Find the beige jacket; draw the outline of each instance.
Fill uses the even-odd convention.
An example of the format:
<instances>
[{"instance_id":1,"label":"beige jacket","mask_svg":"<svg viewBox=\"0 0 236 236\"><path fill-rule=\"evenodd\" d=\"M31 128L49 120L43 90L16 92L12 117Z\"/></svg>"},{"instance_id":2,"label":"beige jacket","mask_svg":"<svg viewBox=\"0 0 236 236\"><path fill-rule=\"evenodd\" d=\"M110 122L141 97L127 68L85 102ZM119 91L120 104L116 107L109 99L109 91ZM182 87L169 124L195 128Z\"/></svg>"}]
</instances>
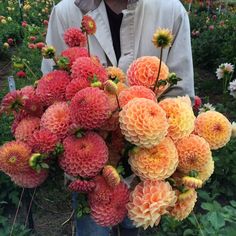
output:
<instances>
[{"instance_id":1,"label":"beige jacket","mask_svg":"<svg viewBox=\"0 0 236 236\"><path fill-rule=\"evenodd\" d=\"M167 96L189 95L193 98L194 94L193 71L190 32L188 14L182 5L179 0L131 0L126 10L123 10L123 18L120 32L121 50L121 56L119 61L117 62L112 43L112 39L104 1L94 0L77 0L75 5L74 0L63 0L56 5L51 13L46 40L47 44L55 46L58 54L66 48L63 38L63 34L66 29L70 27L80 27L81 20L84 12L93 17L97 25L97 33L89 38L91 53L99 57L104 66L112 64L121 68L126 71L128 67L136 58L147 55L159 56L161 51L155 48L151 41L153 34L158 27L171 29L175 37L171 49L164 49L163 60L168 66L171 72L175 72L183 80L174 88L168 92ZM44 59L42 63L42 73L50 72L54 63L50 60Z\"/></svg>"}]
</instances>

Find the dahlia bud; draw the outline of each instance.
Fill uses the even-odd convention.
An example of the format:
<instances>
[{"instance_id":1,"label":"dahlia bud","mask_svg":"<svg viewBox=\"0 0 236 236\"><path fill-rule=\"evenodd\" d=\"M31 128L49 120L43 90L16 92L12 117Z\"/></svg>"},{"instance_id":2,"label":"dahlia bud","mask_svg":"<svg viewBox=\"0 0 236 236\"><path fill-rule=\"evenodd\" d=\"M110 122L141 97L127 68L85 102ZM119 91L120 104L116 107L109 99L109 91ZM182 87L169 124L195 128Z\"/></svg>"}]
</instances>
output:
<instances>
[{"instance_id":1,"label":"dahlia bud","mask_svg":"<svg viewBox=\"0 0 236 236\"><path fill-rule=\"evenodd\" d=\"M95 87L100 88L102 87L102 83L100 81L96 81L96 82L91 83L91 87Z\"/></svg>"},{"instance_id":2,"label":"dahlia bud","mask_svg":"<svg viewBox=\"0 0 236 236\"><path fill-rule=\"evenodd\" d=\"M182 178L182 180L183 184L187 187L196 189L197 188L201 188L203 183L204 182L200 179L194 177L186 176Z\"/></svg>"},{"instance_id":3,"label":"dahlia bud","mask_svg":"<svg viewBox=\"0 0 236 236\"><path fill-rule=\"evenodd\" d=\"M104 90L109 93L115 95L117 94L117 90L118 90L116 83L111 80L107 80L104 84Z\"/></svg>"},{"instance_id":4,"label":"dahlia bud","mask_svg":"<svg viewBox=\"0 0 236 236\"><path fill-rule=\"evenodd\" d=\"M120 177L117 171L113 166L109 165L108 165L104 167L102 172L103 176L105 179L108 185L111 185L109 186L113 187L119 184L120 182Z\"/></svg>"},{"instance_id":5,"label":"dahlia bud","mask_svg":"<svg viewBox=\"0 0 236 236\"><path fill-rule=\"evenodd\" d=\"M68 58L66 57L59 57L57 60L57 65L59 69L65 70L69 70L69 67L70 63Z\"/></svg>"},{"instance_id":6,"label":"dahlia bud","mask_svg":"<svg viewBox=\"0 0 236 236\"><path fill-rule=\"evenodd\" d=\"M47 169L49 168L48 164L44 163L43 161L45 158L45 156L44 156L39 153L36 153L34 154L30 157L29 162L30 167L38 172L42 171L40 170L43 169Z\"/></svg>"},{"instance_id":7,"label":"dahlia bud","mask_svg":"<svg viewBox=\"0 0 236 236\"><path fill-rule=\"evenodd\" d=\"M170 85L170 86L175 85L180 81L183 80L181 78L177 77L178 76L174 73L170 73L167 80Z\"/></svg>"},{"instance_id":8,"label":"dahlia bud","mask_svg":"<svg viewBox=\"0 0 236 236\"><path fill-rule=\"evenodd\" d=\"M163 48L170 47L172 43L173 39L173 36L170 30L168 29L160 28L158 29L157 29L153 36L152 43L153 41L154 46L156 46L158 48Z\"/></svg>"},{"instance_id":9,"label":"dahlia bud","mask_svg":"<svg viewBox=\"0 0 236 236\"><path fill-rule=\"evenodd\" d=\"M47 46L43 47L41 51L44 58L49 59L53 58L55 55L56 50L55 49L53 46Z\"/></svg>"}]
</instances>

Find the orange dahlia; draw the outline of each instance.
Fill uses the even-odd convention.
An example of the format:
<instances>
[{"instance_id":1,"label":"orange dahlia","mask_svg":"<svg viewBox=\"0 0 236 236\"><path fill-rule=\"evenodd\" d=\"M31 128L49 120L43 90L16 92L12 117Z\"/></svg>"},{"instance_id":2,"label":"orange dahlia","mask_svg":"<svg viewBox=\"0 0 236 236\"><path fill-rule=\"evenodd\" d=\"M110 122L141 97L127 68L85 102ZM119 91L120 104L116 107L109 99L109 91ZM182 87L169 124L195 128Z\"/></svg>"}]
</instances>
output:
<instances>
[{"instance_id":1,"label":"orange dahlia","mask_svg":"<svg viewBox=\"0 0 236 236\"><path fill-rule=\"evenodd\" d=\"M82 78L86 79L90 82L94 82L99 81L102 83L104 83L108 78L106 70L100 63L96 61L92 58L88 57L79 57L73 64L72 66L71 73L72 78L77 78L81 79Z\"/></svg>"},{"instance_id":2,"label":"orange dahlia","mask_svg":"<svg viewBox=\"0 0 236 236\"><path fill-rule=\"evenodd\" d=\"M214 162L211 158L211 160L209 160L204 168L200 171L199 172L198 178L202 180L203 182L203 183L207 181L210 178L214 171Z\"/></svg>"},{"instance_id":3,"label":"orange dahlia","mask_svg":"<svg viewBox=\"0 0 236 236\"><path fill-rule=\"evenodd\" d=\"M204 138L210 145L211 149L215 150L220 148L226 145L230 139L231 135L232 129L231 123L229 121L225 116L218 112L214 111L208 111L200 114L198 116L195 123L195 132L200 136Z\"/></svg>"},{"instance_id":4,"label":"orange dahlia","mask_svg":"<svg viewBox=\"0 0 236 236\"><path fill-rule=\"evenodd\" d=\"M128 82L130 86L137 85L142 85L149 88L153 88L158 75L158 73L160 62L159 58L158 58L154 56L143 56L134 61L129 67L127 72L127 76ZM167 66L162 62L159 80L165 80L167 79L169 74L169 70ZM166 87L164 86L160 87L159 90L160 91Z\"/></svg>"},{"instance_id":5,"label":"orange dahlia","mask_svg":"<svg viewBox=\"0 0 236 236\"><path fill-rule=\"evenodd\" d=\"M193 189L200 188L201 188L203 183L203 181L201 179L193 177L188 176L184 176L182 179L182 183L185 184L183 185L189 188L195 188Z\"/></svg>"},{"instance_id":6,"label":"orange dahlia","mask_svg":"<svg viewBox=\"0 0 236 236\"><path fill-rule=\"evenodd\" d=\"M63 170L68 174L74 176L80 176L86 178L94 177L101 171L108 159L108 149L104 140L97 134L93 132L87 132L84 136L80 138L76 138L75 136L70 136L66 138L63 142L64 148L64 155L60 160L60 164Z\"/></svg>"},{"instance_id":7,"label":"orange dahlia","mask_svg":"<svg viewBox=\"0 0 236 236\"><path fill-rule=\"evenodd\" d=\"M191 106L187 103L181 98L169 98L162 100L159 104L166 113L166 114L168 118L169 127L168 132L168 136L169 136L175 141L184 137L186 137L190 135L194 129L194 125L195 117Z\"/></svg>"},{"instance_id":8,"label":"orange dahlia","mask_svg":"<svg viewBox=\"0 0 236 236\"><path fill-rule=\"evenodd\" d=\"M128 213L129 218L134 221L134 224L138 227L142 226L145 229L150 226L152 227L158 224L160 220L161 216L169 212L169 208L174 206L177 199L175 193L172 189L171 185L167 182L161 181L154 181L146 180L146 181L139 183L131 194L130 197L130 201L127 205Z\"/></svg>"},{"instance_id":9,"label":"orange dahlia","mask_svg":"<svg viewBox=\"0 0 236 236\"><path fill-rule=\"evenodd\" d=\"M23 119L22 119L19 123L15 130L15 134L14 135L16 139L16 140L24 142L28 142L28 139L32 136L33 132L39 129L40 125L40 118L34 117L28 117Z\"/></svg>"},{"instance_id":10,"label":"orange dahlia","mask_svg":"<svg viewBox=\"0 0 236 236\"><path fill-rule=\"evenodd\" d=\"M86 192L91 192L95 187L96 186L94 181L91 180L89 181L77 179L77 180L74 181L70 183L70 185L68 187L71 191L76 192L83 192L88 193Z\"/></svg>"},{"instance_id":11,"label":"orange dahlia","mask_svg":"<svg viewBox=\"0 0 236 236\"><path fill-rule=\"evenodd\" d=\"M150 149L137 148L130 152L129 164L131 165L133 172L143 180L147 179L154 180L163 180L167 178L173 174L177 167L178 163L178 156L176 148L174 143L171 139L167 137L157 145Z\"/></svg>"},{"instance_id":12,"label":"orange dahlia","mask_svg":"<svg viewBox=\"0 0 236 236\"><path fill-rule=\"evenodd\" d=\"M58 139L56 135L52 133L48 130L44 129L45 130L38 130L33 133L27 143L28 143L31 148L32 148L32 152L37 153L41 153L41 154L45 153L49 153L53 151L56 146Z\"/></svg>"},{"instance_id":13,"label":"orange dahlia","mask_svg":"<svg viewBox=\"0 0 236 236\"><path fill-rule=\"evenodd\" d=\"M70 47L84 47L86 44L86 37L84 33L78 28L72 28L74 27L67 29L64 34L64 40L66 44Z\"/></svg>"},{"instance_id":14,"label":"orange dahlia","mask_svg":"<svg viewBox=\"0 0 236 236\"><path fill-rule=\"evenodd\" d=\"M143 147L150 148L156 145L162 141L167 134L168 126L166 115L163 109L155 102L151 100L144 98L135 98L125 105L119 115L120 126L122 133L128 141L138 146Z\"/></svg>"},{"instance_id":15,"label":"orange dahlia","mask_svg":"<svg viewBox=\"0 0 236 236\"><path fill-rule=\"evenodd\" d=\"M59 139L63 139L66 135L68 131L70 125L70 121L69 108L66 102L59 102L52 105L46 110L41 119L41 121L40 125L41 129L46 129L50 131L51 133L55 134L58 138Z\"/></svg>"},{"instance_id":16,"label":"orange dahlia","mask_svg":"<svg viewBox=\"0 0 236 236\"><path fill-rule=\"evenodd\" d=\"M155 93L151 90L143 86L132 86L125 90L121 92L120 91L119 98L120 106L122 107L126 105L128 102L135 98L144 98L152 100L156 102L156 97Z\"/></svg>"},{"instance_id":17,"label":"orange dahlia","mask_svg":"<svg viewBox=\"0 0 236 236\"><path fill-rule=\"evenodd\" d=\"M106 120L110 117L111 113L107 95L106 96L105 92L97 88L88 87L88 88L83 89L76 93L76 95L72 98L70 106L70 115L73 123L80 126L82 128L89 129L98 128L104 124Z\"/></svg>"},{"instance_id":18,"label":"orange dahlia","mask_svg":"<svg viewBox=\"0 0 236 236\"><path fill-rule=\"evenodd\" d=\"M95 222L99 225L104 227L109 226L113 226L119 224L124 219L127 214L126 204L128 203L129 198L129 194L128 187L122 182L117 185L113 187L110 187L102 176L99 176L95 178L96 185L95 190L89 193L89 203L91 210L91 215Z\"/></svg>"},{"instance_id":19,"label":"orange dahlia","mask_svg":"<svg viewBox=\"0 0 236 236\"><path fill-rule=\"evenodd\" d=\"M96 24L92 17L87 15L84 15L81 22L81 27L82 31L89 35L92 35L96 33Z\"/></svg>"},{"instance_id":20,"label":"orange dahlia","mask_svg":"<svg viewBox=\"0 0 236 236\"><path fill-rule=\"evenodd\" d=\"M70 77L67 72L63 71L59 71L55 70L47 74L41 78L38 82L36 90L36 94L44 105L49 106L56 102L63 101L65 101L65 94L67 85L70 83Z\"/></svg>"},{"instance_id":21,"label":"orange dahlia","mask_svg":"<svg viewBox=\"0 0 236 236\"><path fill-rule=\"evenodd\" d=\"M126 78L126 76L124 72L119 68L114 66L109 66L111 67L107 67L106 69L109 79L113 80L114 81L121 82L125 82Z\"/></svg>"},{"instance_id":22,"label":"orange dahlia","mask_svg":"<svg viewBox=\"0 0 236 236\"><path fill-rule=\"evenodd\" d=\"M117 171L114 167L110 165L106 165L103 169L102 174L109 186L113 187L119 184L120 182L120 177Z\"/></svg>"},{"instance_id":23,"label":"orange dahlia","mask_svg":"<svg viewBox=\"0 0 236 236\"><path fill-rule=\"evenodd\" d=\"M181 221L189 216L189 215L192 211L194 207L197 200L197 192L194 190L192 190L191 193L191 197L186 198L182 199L181 200L181 196L180 192L176 191L178 196L178 199L175 205L171 211L170 210L170 215L174 217L177 220Z\"/></svg>"},{"instance_id":24,"label":"orange dahlia","mask_svg":"<svg viewBox=\"0 0 236 236\"><path fill-rule=\"evenodd\" d=\"M85 88L90 87L91 84L87 79L83 78L76 78L78 79L74 79L67 85L66 90L66 98L67 100L71 100L75 95L77 92Z\"/></svg>"},{"instance_id":25,"label":"orange dahlia","mask_svg":"<svg viewBox=\"0 0 236 236\"><path fill-rule=\"evenodd\" d=\"M193 134L192 134L188 137L186 137L180 140L176 143L176 147L178 152L179 158L179 162L178 169L184 173L188 173L193 170L198 172L204 169L208 161L212 160L212 156L209 144L203 138Z\"/></svg>"},{"instance_id":26,"label":"orange dahlia","mask_svg":"<svg viewBox=\"0 0 236 236\"><path fill-rule=\"evenodd\" d=\"M23 188L34 188L39 186L47 179L48 175L48 171L44 170L41 170L39 173L34 170L29 168L27 172L23 173L15 174L16 175L11 175L11 180L17 185Z\"/></svg>"},{"instance_id":27,"label":"orange dahlia","mask_svg":"<svg viewBox=\"0 0 236 236\"><path fill-rule=\"evenodd\" d=\"M86 48L80 47L82 48L78 47L70 47L72 48L68 48L61 52L61 54L63 57L68 58L69 62L69 67L71 68L72 65L77 58L82 57L88 57L88 50Z\"/></svg>"},{"instance_id":28,"label":"orange dahlia","mask_svg":"<svg viewBox=\"0 0 236 236\"><path fill-rule=\"evenodd\" d=\"M11 175L13 174L17 174L28 171L29 166L28 161L29 161L31 153L31 149L30 148L27 144L20 141L13 141L6 143L0 147L0 170L6 173Z\"/></svg>"}]
</instances>

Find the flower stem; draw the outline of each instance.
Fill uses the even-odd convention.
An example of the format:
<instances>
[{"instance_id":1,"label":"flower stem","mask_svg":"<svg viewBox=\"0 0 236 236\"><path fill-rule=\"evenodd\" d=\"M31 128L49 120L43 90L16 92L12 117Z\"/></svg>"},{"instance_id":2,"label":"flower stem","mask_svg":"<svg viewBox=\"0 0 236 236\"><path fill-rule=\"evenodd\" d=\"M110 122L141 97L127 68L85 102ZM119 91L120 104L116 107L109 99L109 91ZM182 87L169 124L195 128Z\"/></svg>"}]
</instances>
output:
<instances>
[{"instance_id":1,"label":"flower stem","mask_svg":"<svg viewBox=\"0 0 236 236\"><path fill-rule=\"evenodd\" d=\"M162 61L163 51L163 47L161 47L160 58L160 62L158 72L157 78L155 82L155 84L153 90L155 92L158 82L160 76Z\"/></svg>"},{"instance_id":2,"label":"flower stem","mask_svg":"<svg viewBox=\"0 0 236 236\"><path fill-rule=\"evenodd\" d=\"M203 236L205 236L203 232L200 224L194 212L193 211L193 215L198 226L200 231L200 234Z\"/></svg>"},{"instance_id":3,"label":"flower stem","mask_svg":"<svg viewBox=\"0 0 236 236\"><path fill-rule=\"evenodd\" d=\"M89 58L91 56L90 51L89 38L87 33L86 32L87 45L88 52Z\"/></svg>"},{"instance_id":4,"label":"flower stem","mask_svg":"<svg viewBox=\"0 0 236 236\"><path fill-rule=\"evenodd\" d=\"M27 64L27 62L26 64L23 60L23 63L25 66L30 72L37 81L37 76L35 74Z\"/></svg>"},{"instance_id":5,"label":"flower stem","mask_svg":"<svg viewBox=\"0 0 236 236\"><path fill-rule=\"evenodd\" d=\"M115 94L117 103L119 110L120 112L121 108L117 94Z\"/></svg>"},{"instance_id":6,"label":"flower stem","mask_svg":"<svg viewBox=\"0 0 236 236\"><path fill-rule=\"evenodd\" d=\"M25 225L24 223L25 227L26 225L27 224L30 213L32 206L32 205L36 191L37 188L35 188L32 196L30 202L28 209L27 214L25 221Z\"/></svg>"}]
</instances>

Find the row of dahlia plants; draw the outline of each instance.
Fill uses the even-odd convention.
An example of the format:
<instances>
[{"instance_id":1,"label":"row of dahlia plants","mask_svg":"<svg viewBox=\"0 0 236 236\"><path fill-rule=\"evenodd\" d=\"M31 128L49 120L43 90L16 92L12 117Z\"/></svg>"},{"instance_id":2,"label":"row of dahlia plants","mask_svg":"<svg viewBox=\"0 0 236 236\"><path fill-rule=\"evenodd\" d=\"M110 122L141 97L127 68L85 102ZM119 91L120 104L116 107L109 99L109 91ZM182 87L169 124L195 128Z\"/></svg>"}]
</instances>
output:
<instances>
[{"instance_id":1,"label":"row of dahlia plants","mask_svg":"<svg viewBox=\"0 0 236 236\"><path fill-rule=\"evenodd\" d=\"M163 215L170 215L179 220L185 219L192 211L197 199L197 189L202 187L212 174L214 170L214 163L211 150L215 150L225 146L232 136L232 125L224 115L216 111L204 111L198 114L193 110L189 96L164 99L162 95L180 80L174 73L170 73L167 65L159 58L152 56L145 56L137 59L130 66L126 74L121 69L114 67L104 68L97 57L90 54L87 38L96 32L96 25L92 18L84 17L81 28L70 28L65 32L64 37L65 43L69 46L59 56L55 56L55 48L51 46L46 46L42 48L43 57L53 59L55 63L54 70L45 75L34 84L8 93L1 102L1 113L13 114L12 133L15 139L0 146L0 170L9 176L13 182L23 188L34 188L40 186L47 178L51 167L58 164L71 181L68 188L72 191L85 193L92 217L96 223L102 226L112 226L121 222L127 214L137 227L147 228L158 224ZM152 40L155 46L163 50L171 45L173 37L168 29L158 29L155 33ZM133 172L132 179L129 183L122 176L117 169L126 154L128 155L128 162Z\"/></svg>"}]
</instances>

